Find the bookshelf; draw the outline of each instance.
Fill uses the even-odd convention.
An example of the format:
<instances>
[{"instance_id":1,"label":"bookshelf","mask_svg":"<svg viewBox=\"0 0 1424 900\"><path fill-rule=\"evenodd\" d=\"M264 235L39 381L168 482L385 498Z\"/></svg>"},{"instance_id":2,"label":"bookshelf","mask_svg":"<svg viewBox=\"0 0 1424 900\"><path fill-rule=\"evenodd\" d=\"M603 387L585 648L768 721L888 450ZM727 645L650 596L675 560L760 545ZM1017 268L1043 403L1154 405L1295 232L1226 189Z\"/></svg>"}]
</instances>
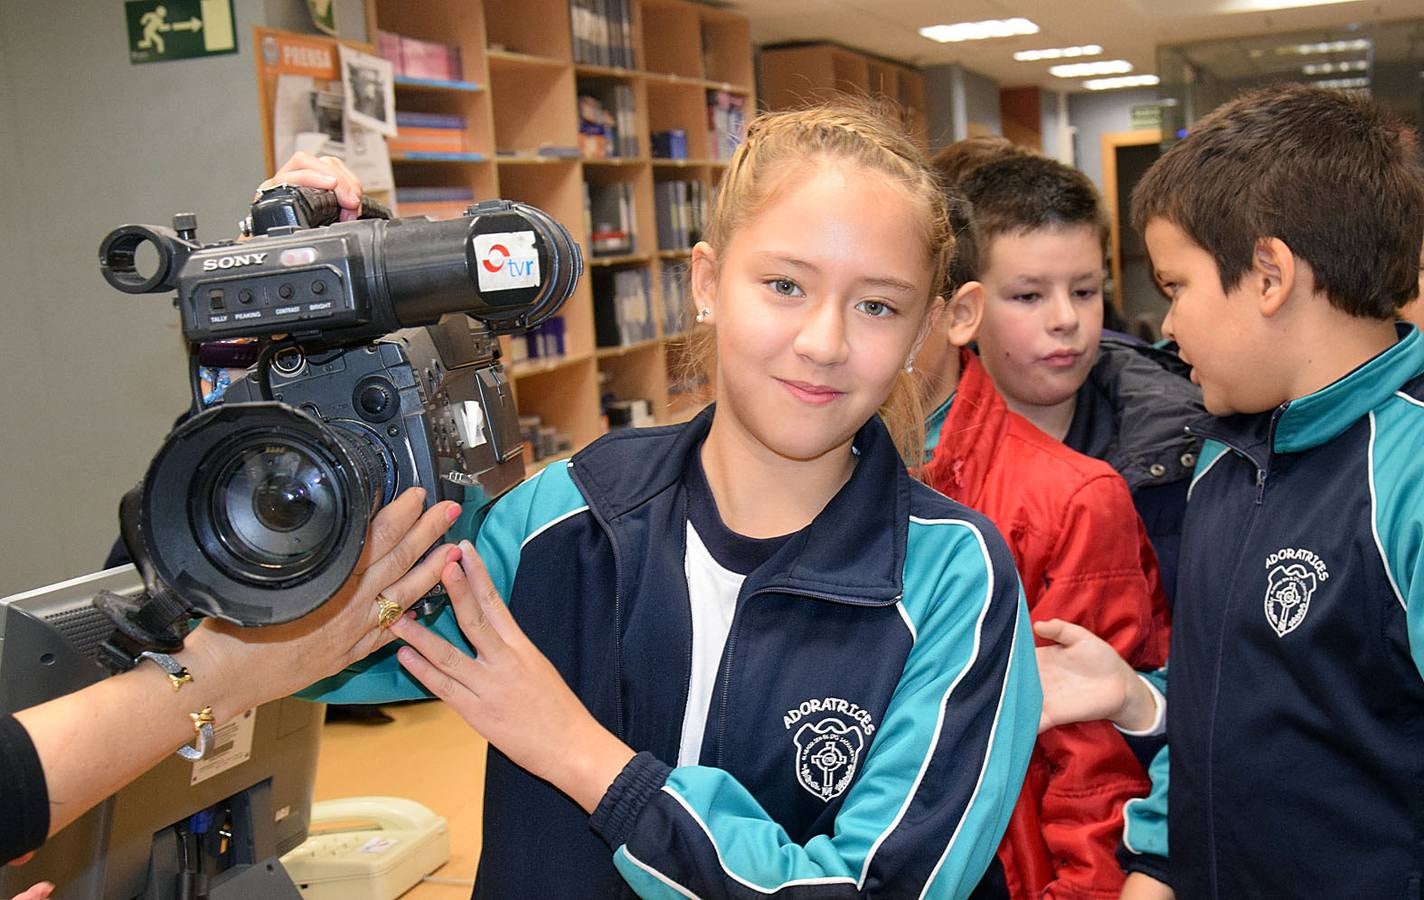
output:
<instances>
[{"instance_id":1,"label":"bookshelf","mask_svg":"<svg viewBox=\"0 0 1424 900\"><path fill-rule=\"evenodd\" d=\"M546 210L581 240L587 273L563 309L563 353L527 358L509 337L501 341L521 416L535 415L567 436L575 450L603 433L602 398L646 399L660 422L682 419L690 412L669 389L676 366L673 327L691 322L691 310L668 309L682 293L664 282L685 272L689 247L660 245L656 193L661 182L697 182L708 198L724 167L716 138L709 135L709 96L720 106L724 126L751 117L755 103L750 25L745 15L684 0L435 0L418 5L400 0L376 0L367 4L368 34L384 32L458 47L462 70L458 79L398 79L396 110L461 116L465 123L465 155L436 161L421 154L392 154L397 189L459 186L472 190L476 200L499 197L527 202ZM600 283L646 283L649 296L647 333L625 343L598 345L598 314L614 297L594 296L595 273ZM632 137L636 152L592 158L580 134L581 96L631 98L632 109L616 117L620 134ZM594 255L592 216L585 212L585 196L612 188L621 197L633 238L627 252ZM683 159L656 158L653 135L681 132Z\"/></svg>"},{"instance_id":2,"label":"bookshelf","mask_svg":"<svg viewBox=\"0 0 1424 900\"><path fill-rule=\"evenodd\" d=\"M918 69L836 44L824 42L804 43L799 42L764 46L759 53L759 81L764 106L772 110L793 108L840 94L887 98L898 106L909 132L923 144L928 143L928 121L925 109L925 89L923 75Z\"/></svg>"}]
</instances>

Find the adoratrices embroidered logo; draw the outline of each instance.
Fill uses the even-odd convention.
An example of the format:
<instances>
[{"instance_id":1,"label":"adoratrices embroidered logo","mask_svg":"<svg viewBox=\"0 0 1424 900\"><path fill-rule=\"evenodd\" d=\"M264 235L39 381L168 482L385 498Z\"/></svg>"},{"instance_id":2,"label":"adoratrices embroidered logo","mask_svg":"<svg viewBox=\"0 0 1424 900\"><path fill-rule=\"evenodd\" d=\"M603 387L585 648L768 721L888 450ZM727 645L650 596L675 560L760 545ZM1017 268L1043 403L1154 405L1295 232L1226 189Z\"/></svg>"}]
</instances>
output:
<instances>
[{"instance_id":1,"label":"adoratrices embroidered logo","mask_svg":"<svg viewBox=\"0 0 1424 900\"><path fill-rule=\"evenodd\" d=\"M876 727L869 712L856 704L834 696L806 700L784 715L784 727L790 732L794 726L793 741L796 748L796 774L799 785L826 803L844 793L854 778L862 751Z\"/></svg>"},{"instance_id":2,"label":"adoratrices embroidered logo","mask_svg":"<svg viewBox=\"0 0 1424 900\"><path fill-rule=\"evenodd\" d=\"M1283 637L1298 627L1307 615L1312 597L1321 584L1329 579L1330 575L1324 561L1312 551L1300 548L1284 548L1268 556L1265 565L1269 573L1264 607L1267 620L1279 637Z\"/></svg>"}]
</instances>

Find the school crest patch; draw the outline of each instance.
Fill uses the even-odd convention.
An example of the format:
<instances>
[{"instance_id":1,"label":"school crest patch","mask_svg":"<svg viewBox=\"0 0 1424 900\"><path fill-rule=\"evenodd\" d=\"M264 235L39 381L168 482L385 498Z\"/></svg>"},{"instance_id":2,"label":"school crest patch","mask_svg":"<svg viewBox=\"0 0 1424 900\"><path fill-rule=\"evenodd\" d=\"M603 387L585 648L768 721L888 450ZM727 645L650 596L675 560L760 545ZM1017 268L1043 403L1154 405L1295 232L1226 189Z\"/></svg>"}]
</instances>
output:
<instances>
[{"instance_id":1,"label":"school crest patch","mask_svg":"<svg viewBox=\"0 0 1424 900\"><path fill-rule=\"evenodd\" d=\"M1264 606L1267 621L1279 637L1285 637L1303 622L1309 610L1312 598L1322 583L1329 579L1329 572L1323 560L1311 551L1298 548L1286 548L1267 556L1266 567L1269 573Z\"/></svg>"},{"instance_id":2,"label":"school crest patch","mask_svg":"<svg viewBox=\"0 0 1424 900\"><path fill-rule=\"evenodd\" d=\"M798 784L825 803L843 794L854 779L865 746L875 727L869 712L858 705L840 698L828 697L807 700L785 714L784 725L788 731L795 725L799 724L792 737L796 752L796 775Z\"/></svg>"}]
</instances>

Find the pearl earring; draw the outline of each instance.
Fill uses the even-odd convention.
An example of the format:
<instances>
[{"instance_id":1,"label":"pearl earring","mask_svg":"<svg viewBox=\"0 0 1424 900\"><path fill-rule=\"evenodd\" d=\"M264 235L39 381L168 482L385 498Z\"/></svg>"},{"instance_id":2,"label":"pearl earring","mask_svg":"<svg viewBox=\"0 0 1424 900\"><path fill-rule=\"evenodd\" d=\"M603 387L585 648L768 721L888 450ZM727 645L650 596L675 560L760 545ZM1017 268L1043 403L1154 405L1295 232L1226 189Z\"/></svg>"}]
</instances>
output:
<instances>
[{"instance_id":1,"label":"pearl earring","mask_svg":"<svg viewBox=\"0 0 1424 900\"><path fill-rule=\"evenodd\" d=\"M704 324L711 318L711 310L706 307L702 307L695 317L696 324Z\"/></svg>"},{"instance_id":2,"label":"pearl earring","mask_svg":"<svg viewBox=\"0 0 1424 900\"><path fill-rule=\"evenodd\" d=\"M908 359L904 369L905 373L912 373L914 368L914 360L913 356Z\"/></svg>"}]
</instances>

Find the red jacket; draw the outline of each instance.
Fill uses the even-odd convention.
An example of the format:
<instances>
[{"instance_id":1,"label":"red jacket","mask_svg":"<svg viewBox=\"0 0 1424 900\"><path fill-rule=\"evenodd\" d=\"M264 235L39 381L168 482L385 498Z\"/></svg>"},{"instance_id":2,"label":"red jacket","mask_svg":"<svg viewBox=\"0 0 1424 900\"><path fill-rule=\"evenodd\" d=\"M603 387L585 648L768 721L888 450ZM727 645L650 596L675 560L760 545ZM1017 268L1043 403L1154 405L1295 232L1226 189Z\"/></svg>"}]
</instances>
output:
<instances>
[{"instance_id":1,"label":"red jacket","mask_svg":"<svg viewBox=\"0 0 1424 900\"><path fill-rule=\"evenodd\" d=\"M1032 620L1059 618L1082 625L1108 641L1134 668L1150 670L1164 663L1168 644L1168 614L1156 560L1124 481L1108 464L1068 449L1007 408L975 354L961 352L963 374L933 456L921 475L927 483L948 496L988 515L1004 535L1017 562ZM1127 799L1145 794L1150 784L1139 762L1109 722L1095 722L1057 728L1040 735L1019 800L998 853L1013 898L1117 898L1124 879L1114 854L1122 831L1122 806Z\"/></svg>"}]
</instances>

